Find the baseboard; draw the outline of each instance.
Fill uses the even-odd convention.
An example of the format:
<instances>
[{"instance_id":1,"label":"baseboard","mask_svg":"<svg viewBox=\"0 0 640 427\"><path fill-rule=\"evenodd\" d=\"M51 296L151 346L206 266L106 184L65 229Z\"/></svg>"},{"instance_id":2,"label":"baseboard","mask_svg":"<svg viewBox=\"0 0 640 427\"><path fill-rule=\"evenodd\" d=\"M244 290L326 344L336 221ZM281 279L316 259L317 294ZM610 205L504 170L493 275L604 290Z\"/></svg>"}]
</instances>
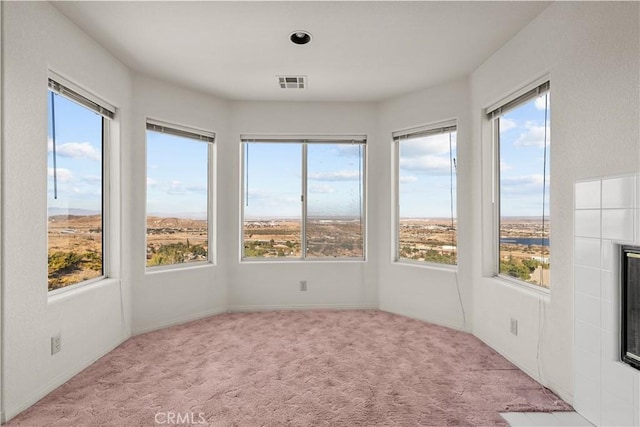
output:
<instances>
[{"instance_id":1,"label":"baseboard","mask_svg":"<svg viewBox=\"0 0 640 427\"><path fill-rule=\"evenodd\" d=\"M409 315L403 312L395 311L385 308L380 308L380 310L390 313L402 316L417 320L436 325L441 326L468 333L472 333L471 331L464 328L462 324L458 324L451 322L444 321L440 321L436 319L432 319L424 317Z\"/></svg>"},{"instance_id":2,"label":"baseboard","mask_svg":"<svg viewBox=\"0 0 640 427\"><path fill-rule=\"evenodd\" d=\"M213 309L184 316L160 322L141 328L132 329L132 336L134 336L182 324L227 312L227 308L221 307L217 307Z\"/></svg>"},{"instance_id":3,"label":"baseboard","mask_svg":"<svg viewBox=\"0 0 640 427\"><path fill-rule=\"evenodd\" d=\"M41 388L25 400L23 404L19 405L18 407L6 409L2 416L2 423L7 422L25 410L32 406L47 395L95 362L106 354L113 350L128 339L128 335L123 335L119 339L103 348L92 356L76 364L73 368L69 369L53 378L50 382Z\"/></svg>"},{"instance_id":4,"label":"baseboard","mask_svg":"<svg viewBox=\"0 0 640 427\"><path fill-rule=\"evenodd\" d=\"M346 304L294 304L290 305L237 305L229 307L229 312L257 312L262 311L295 310L311 310L318 309L341 310L377 310L378 306L370 305Z\"/></svg>"},{"instance_id":5,"label":"baseboard","mask_svg":"<svg viewBox=\"0 0 640 427\"><path fill-rule=\"evenodd\" d=\"M547 381L547 383L545 386L551 390L555 393L563 400L573 406L574 403L573 398L573 394L570 392L561 387L557 386L556 382L551 381Z\"/></svg>"},{"instance_id":6,"label":"baseboard","mask_svg":"<svg viewBox=\"0 0 640 427\"><path fill-rule=\"evenodd\" d=\"M495 350L502 356L514 365L537 382L551 390L567 403L573 404L573 395L563 388L559 387L552 381L543 381L538 375L536 368L525 366L507 355L505 351L485 337L475 334L472 334L475 336L488 346Z\"/></svg>"}]
</instances>

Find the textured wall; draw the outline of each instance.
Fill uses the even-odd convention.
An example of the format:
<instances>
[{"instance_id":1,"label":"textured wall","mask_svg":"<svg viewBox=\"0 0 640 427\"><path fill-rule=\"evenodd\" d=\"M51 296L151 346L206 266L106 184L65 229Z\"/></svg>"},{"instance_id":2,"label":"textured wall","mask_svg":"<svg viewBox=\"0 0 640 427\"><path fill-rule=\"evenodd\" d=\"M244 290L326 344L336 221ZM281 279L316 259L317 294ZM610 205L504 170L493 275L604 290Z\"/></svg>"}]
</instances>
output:
<instances>
[{"instance_id":1,"label":"textured wall","mask_svg":"<svg viewBox=\"0 0 640 427\"><path fill-rule=\"evenodd\" d=\"M472 74L471 83L473 116L474 186L471 191L475 211L473 228L477 233L474 243L474 333L533 376L571 401L573 392L573 303L573 182L586 177L637 172L639 168L639 60L638 3L607 3L557 2L550 6ZM526 290L491 277L492 266L491 135L482 132L484 124L479 111L547 73L551 81L551 294ZM509 317L518 318L520 330L517 338L509 333Z\"/></svg>"},{"instance_id":2,"label":"textured wall","mask_svg":"<svg viewBox=\"0 0 640 427\"><path fill-rule=\"evenodd\" d=\"M117 234L112 246L113 278L92 286L73 290L50 297L47 290L47 204L46 200L47 172L47 85L48 69L54 71L119 108L112 127L115 143L112 147L112 194L117 201L120 196L121 177L119 168L120 148L128 145L131 84L128 70L47 3L8 2L3 4L3 113L4 117L2 178L3 192L3 283L3 395L5 416L9 418L36 401L129 336L130 322L129 282L125 279L127 265L120 265L119 203L111 204L112 225ZM62 334L62 352L50 356L50 337L58 332Z\"/></svg>"}]
</instances>

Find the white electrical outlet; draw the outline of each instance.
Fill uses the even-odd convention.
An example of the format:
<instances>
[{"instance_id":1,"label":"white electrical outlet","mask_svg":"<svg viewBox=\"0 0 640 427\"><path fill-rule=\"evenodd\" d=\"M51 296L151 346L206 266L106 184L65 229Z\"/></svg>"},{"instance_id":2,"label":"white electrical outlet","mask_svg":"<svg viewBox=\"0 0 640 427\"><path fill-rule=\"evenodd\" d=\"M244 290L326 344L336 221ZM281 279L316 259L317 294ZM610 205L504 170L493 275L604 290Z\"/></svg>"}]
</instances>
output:
<instances>
[{"instance_id":1,"label":"white electrical outlet","mask_svg":"<svg viewBox=\"0 0 640 427\"><path fill-rule=\"evenodd\" d=\"M302 280L301 282L300 280L300 291L307 291L307 282L306 280Z\"/></svg>"},{"instance_id":2,"label":"white electrical outlet","mask_svg":"<svg viewBox=\"0 0 640 427\"><path fill-rule=\"evenodd\" d=\"M511 318L510 321L510 331L512 334L517 336L518 334L518 323L517 319Z\"/></svg>"},{"instance_id":3,"label":"white electrical outlet","mask_svg":"<svg viewBox=\"0 0 640 427\"><path fill-rule=\"evenodd\" d=\"M52 355L61 351L61 336L59 333L58 335L51 337L51 353Z\"/></svg>"}]
</instances>

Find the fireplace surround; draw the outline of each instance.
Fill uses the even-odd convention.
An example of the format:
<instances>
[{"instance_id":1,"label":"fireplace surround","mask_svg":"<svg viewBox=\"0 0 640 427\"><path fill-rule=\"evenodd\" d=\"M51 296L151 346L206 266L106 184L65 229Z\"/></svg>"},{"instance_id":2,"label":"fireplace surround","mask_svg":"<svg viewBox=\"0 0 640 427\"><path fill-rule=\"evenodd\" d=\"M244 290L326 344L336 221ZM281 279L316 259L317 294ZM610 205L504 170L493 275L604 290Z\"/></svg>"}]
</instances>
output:
<instances>
[{"instance_id":1,"label":"fireplace surround","mask_svg":"<svg viewBox=\"0 0 640 427\"><path fill-rule=\"evenodd\" d=\"M636 246L621 246L621 297L621 360L636 369L640 370L640 247Z\"/></svg>"}]
</instances>

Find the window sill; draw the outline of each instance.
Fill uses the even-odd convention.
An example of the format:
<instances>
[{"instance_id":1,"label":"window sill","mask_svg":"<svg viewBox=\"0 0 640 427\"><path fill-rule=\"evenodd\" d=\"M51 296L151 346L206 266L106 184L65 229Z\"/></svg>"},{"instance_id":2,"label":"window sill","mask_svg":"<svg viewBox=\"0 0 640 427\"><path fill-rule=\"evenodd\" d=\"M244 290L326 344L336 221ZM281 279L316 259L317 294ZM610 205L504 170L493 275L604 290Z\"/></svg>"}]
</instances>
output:
<instances>
[{"instance_id":1,"label":"window sill","mask_svg":"<svg viewBox=\"0 0 640 427\"><path fill-rule=\"evenodd\" d=\"M507 287L528 293L536 295L540 295L548 297L550 296L550 289L531 284L526 282L515 279L511 279L507 277L500 275L494 275L486 278L491 280L496 283L502 286Z\"/></svg>"},{"instance_id":2,"label":"window sill","mask_svg":"<svg viewBox=\"0 0 640 427\"><path fill-rule=\"evenodd\" d=\"M432 270L437 270L456 273L458 270L458 265L432 263L430 262L425 262L406 260L394 260L392 264L394 265L401 266L415 267L420 268Z\"/></svg>"},{"instance_id":3,"label":"window sill","mask_svg":"<svg viewBox=\"0 0 640 427\"><path fill-rule=\"evenodd\" d=\"M253 258L244 258L240 260L240 264L283 264L306 263L366 263L366 258L310 258L304 259L296 258L286 259L271 258L267 259Z\"/></svg>"},{"instance_id":4,"label":"window sill","mask_svg":"<svg viewBox=\"0 0 640 427\"><path fill-rule=\"evenodd\" d=\"M119 285L121 280L107 277L100 277L93 279L87 281L61 288L48 292L48 303L53 303L60 300L72 297L76 295L96 289L112 285Z\"/></svg>"},{"instance_id":5,"label":"window sill","mask_svg":"<svg viewBox=\"0 0 640 427\"><path fill-rule=\"evenodd\" d=\"M185 263L166 265L147 267L145 265L145 275L151 275L168 272L177 271L181 271L195 269L200 269L215 266L214 262L208 261L200 261L196 262L190 263Z\"/></svg>"}]
</instances>

